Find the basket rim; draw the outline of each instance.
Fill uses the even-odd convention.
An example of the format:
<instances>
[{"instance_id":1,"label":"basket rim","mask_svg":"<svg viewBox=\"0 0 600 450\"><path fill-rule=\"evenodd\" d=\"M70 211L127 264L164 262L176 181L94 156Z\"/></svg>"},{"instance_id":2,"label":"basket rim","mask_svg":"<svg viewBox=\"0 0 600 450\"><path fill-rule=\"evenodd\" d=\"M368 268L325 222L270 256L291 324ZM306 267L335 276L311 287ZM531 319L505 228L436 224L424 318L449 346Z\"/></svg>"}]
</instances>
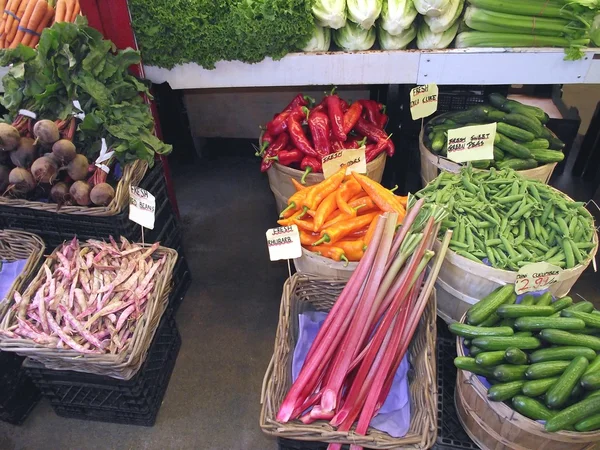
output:
<instances>
[{"instance_id":1,"label":"basket rim","mask_svg":"<svg viewBox=\"0 0 600 450\"><path fill-rule=\"evenodd\" d=\"M275 161L272 166L277 166L277 170L279 170L284 173L289 172L290 176L296 176L301 177L304 173L304 171L300 170L287 166L285 166ZM375 165L376 162L379 163L381 159L386 159L387 155L384 151L376 157L371 161L367 163L367 167L371 167ZM313 175L319 175L323 176L323 172L318 172Z\"/></svg>"},{"instance_id":2,"label":"basket rim","mask_svg":"<svg viewBox=\"0 0 600 450\"><path fill-rule=\"evenodd\" d=\"M0 196L0 206L6 206L18 208L24 208L60 214L75 215L82 215L95 217L104 216L113 216L119 214L129 202L129 186L139 184L144 176L149 166L147 161L137 160L125 165L123 169L123 175L117 184L115 191L115 196L107 206L62 206L59 210L57 204L53 203L46 203L38 201L32 201L24 199Z\"/></svg>"},{"instance_id":3,"label":"basket rim","mask_svg":"<svg viewBox=\"0 0 600 450\"><path fill-rule=\"evenodd\" d=\"M145 312L138 320L140 324L136 327L129 346L125 351L114 354L82 354L73 349L57 349L38 344L30 339L20 338L10 338L0 335L0 350L14 352L41 362L49 368L53 363L70 365L65 370L83 371L102 375L127 373L136 365L136 360L146 354L156 329L149 329L154 321L157 325L166 309L172 282L172 272L178 256L177 251L170 248L159 246L152 256L166 256L165 262L161 268L154 276L155 285L149 295ZM43 267L40 267L36 276L24 292L22 296L30 295L38 288L37 284L45 277ZM0 323L0 330L7 330L16 318L16 313L9 311ZM56 248L44 264L50 267L55 260L54 256L62 248L62 244ZM152 244L137 244L148 249ZM88 243L82 243L81 247L89 247ZM99 372L94 371L91 367L98 368Z\"/></svg>"},{"instance_id":4,"label":"basket rim","mask_svg":"<svg viewBox=\"0 0 600 450\"><path fill-rule=\"evenodd\" d=\"M422 428L415 434L408 434L400 438L394 438L382 431L369 427L368 433L364 436L355 434L354 428L349 432L341 432L333 430L322 430L330 434L326 436L311 429L314 425L327 424L327 421L319 420L310 425L304 425L296 420L292 422L295 431L285 432L286 425L276 421L274 417L270 417L267 408L267 397L276 384L285 382L274 375L274 369L277 364L278 340L281 333L289 333L289 319L292 312L290 301L301 282L319 282L336 287L341 287L346 284L347 280L338 280L312 275L296 273L284 283L277 334L274 352L264 377L261 395L261 411L259 420L261 428L266 434L279 437L312 441L343 442L347 444L358 443L366 447L376 449L396 449L400 448L421 449L430 448L435 442L437 435L437 380L434 379L437 372L435 357L424 358L424 364L429 368L426 372L434 375L427 378L425 390L425 404L421 409L419 414L411 409L411 423L418 418ZM429 315L429 321L423 331L426 335L424 352L435 356L435 319L435 288L428 302L426 311ZM286 345L284 351L289 355L293 350L292 346ZM298 431L305 427L307 431Z\"/></svg>"},{"instance_id":5,"label":"basket rim","mask_svg":"<svg viewBox=\"0 0 600 450\"><path fill-rule=\"evenodd\" d=\"M536 427L542 433L562 436L566 438L578 438L597 437L600 441L600 430L588 432L575 432L567 431L549 432L544 429L543 425L521 414L507 405L503 402L493 402L488 400L487 395L487 390L477 375L469 371L457 368L457 371L463 371L465 377L477 392L481 396L485 399L486 403L498 414L508 418L513 414L527 423ZM466 356L462 343L462 338L456 335L456 346L457 356ZM460 323L466 323L466 312L461 318Z\"/></svg>"}]
</instances>

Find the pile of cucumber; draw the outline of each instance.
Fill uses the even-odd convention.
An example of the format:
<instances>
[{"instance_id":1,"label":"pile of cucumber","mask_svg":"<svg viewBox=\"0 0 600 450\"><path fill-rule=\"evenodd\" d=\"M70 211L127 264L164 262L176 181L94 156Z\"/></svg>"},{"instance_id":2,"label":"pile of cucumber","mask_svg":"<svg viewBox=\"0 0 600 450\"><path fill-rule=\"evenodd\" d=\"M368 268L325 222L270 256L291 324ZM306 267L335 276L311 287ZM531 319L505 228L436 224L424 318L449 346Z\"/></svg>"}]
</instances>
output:
<instances>
[{"instance_id":1,"label":"pile of cucumber","mask_svg":"<svg viewBox=\"0 0 600 450\"><path fill-rule=\"evenodd\" d=\"M595 231L593 218L585 208L583 202L573 202L557 191L540 182L525 179L512 169L481 171L475 171L466 166L459 174L442 173L414 196L445 207L449 215L443 220L440 232L442 237L449 228L454 231L449 248L462 256L477 262L482 262L496 268L517 271L521 266L534 262L546 262L568 269L587 262L596 245L594 241Z\"/></svg>"},{"instance_id":2,"label":"pile of cucumber","mask_svg":"<svg viewBox=\"0 0 600 450\"><path fill-rule=\"evenodd\" d=\"M455 367L486 377L491 385L488 391L488 398L493 401L509 402L513 409L534 420L545 420L545 430L553 432L563 430L586 432L600 429L600 311L595 310L592 303L585 301L574 303L569 296L554 300L548 292L536 297L527 294L518 305L513 285L507 285L498 289L470 308L466 314L467 324L457 323L449 325L450 332L464 338L463 343L468 349L469 356L455 358Z\"/></svg>"},{"instance_id":3,"label":"pile of cucumber","mask_svg":"<svg viewBox=\"0 0 600 450\"><path fill-rule=\"evenodd\" d=\"M494 160L472 161L473 166L479 169L485 169L495 167L500 169L509 168L516 170L526 170L550 163L563 161L564 157L562 150L565 144L543 125L549 121L548 115L539 108L525 105L513 100L509 100L499 94L491 94L489 98L491 105L478 105L466 110L448 112L440 115L429 121L424 130L424 144L431 151L442 156L447 156L447 131L450 129L496 122L497 126L496 138L494 142Z\"/></svg>"}]
</instances>

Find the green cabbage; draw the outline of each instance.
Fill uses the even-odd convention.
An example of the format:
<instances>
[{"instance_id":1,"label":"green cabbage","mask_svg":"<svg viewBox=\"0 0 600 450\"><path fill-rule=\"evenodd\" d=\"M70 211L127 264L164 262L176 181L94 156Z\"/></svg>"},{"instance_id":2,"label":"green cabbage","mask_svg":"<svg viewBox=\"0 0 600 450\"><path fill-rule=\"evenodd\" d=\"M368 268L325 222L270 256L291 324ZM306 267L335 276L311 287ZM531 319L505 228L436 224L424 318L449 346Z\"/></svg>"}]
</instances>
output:
<instances>
[{"instance_id":1,"label":"green cabbage","mask_svg":"<svg viewBox=\"0 0 600 450\"><path fill-rule=\"evenodd\" d=\"M441 33L433 33L430 29L426 22L422 22L418 29L417 38L417 47L420 49L443 49L449 47L457 32L460 21L455 21L455 23L447 30Z\"/></svg>"},{"instance_id":2,"label":"green cabbage","mask_svg":"<svg viewBox=\"0 0 600 450\"><path fill-rule=\"evenodd\" d=\"M417 34L417 26L413 23L408 28L404 30L399 34L395 35L391 35L380 26L378 30L379 43L382 50L396 50L405 49L416 36Z\"/></svg>"},{"instance_id":3,"label":"green cabbage","mask_svg":"<svg viewBox=\"0 0 600 450\"><path fill-rule=\"evenodd\" d=\"M315 0L312 9L317 24L323 27L329 27L334 29L338 29L346 25L346 0Z\"/></svg>"},{"instance_id":4,"label":"green cabbage","mask_svg":"<svg viewBox=\"0 0 600 450\"><path fill-rule=\"evenodd\" d=\"M437 33L442 33L451 27L459 18L464 8L464 0L450 0L450 5L442 15L436 17L424 16L424 19L432 32Z\"/></svg>"},{"instance_id":5,"label":"green cabbage","mask_svg":"<svg viewBox=\"0 0 600 450\"><path fill-rule=\"evenodd\" d=\"M369 30L365 30L358 25L351 22L348 22L346 26L333 32L335 43L342 49L348 51L361 51L370 49L374 45L376 37L376 32L374 27Z\"/></svg>"},{"instance_id":6,"label":"green cabbage","mask_svg":"<svg viewBox=\"0 0 600 450\"><path fill-rule=\"evenodd\" d=\"M361 26L363 29L368 30L372 27L382 11L382 0L347 0L348 18L355 23Z\"/></svg>"},{"instance_id":7,"label":"green cabbage","mask_svg":"<svg viewBox=\"0 0 600 450\"><path fill-rule=\"evenodd\" d=\"M384 0L382 9L380 27L391 35L405 34L403 33L413 23L417 15L417 11L413 4L413 0Z\"/></svg>"},{"instance_id":8,"label":"green cabbage","mask_svg":"<svg viewBox=\"0 0 600 450\"><path fill-rule=\"evenodd\" d=\"M306 45L306 46L301 49L305 52L325 52L329 50L331 38L331 32L330 28L315 25L315 29L312 37Z\"/></svg>"},{"instance_id":9,"label":"green cabbage","mask_svg":"<svg viewBox=\"0 0 600 450\"><path fill-rule=\"evenodd\" d=\"M426 16L435 17L443 15L445 11L449 8L450 4L450 0L414 0L414 5L418 12L422 15Z\"/></svg>"},{"instance_id":10,"label":"green cabbage","mask_svg":"<svg viewBox=\"0 0 600 450\"><path fill-rule=\"evenodd\" d=\"M600 46L600 14L594 17L589 33L591 39L596 46Z\"/></svg>"}]
</instances>

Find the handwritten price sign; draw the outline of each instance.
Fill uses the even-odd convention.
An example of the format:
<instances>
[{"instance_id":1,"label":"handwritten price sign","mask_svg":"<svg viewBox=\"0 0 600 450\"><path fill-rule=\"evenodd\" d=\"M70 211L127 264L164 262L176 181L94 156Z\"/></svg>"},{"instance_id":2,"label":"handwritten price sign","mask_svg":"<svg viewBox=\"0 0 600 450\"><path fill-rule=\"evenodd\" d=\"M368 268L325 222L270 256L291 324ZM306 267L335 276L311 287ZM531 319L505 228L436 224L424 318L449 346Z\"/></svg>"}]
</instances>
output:
<instances>
[{"instance_id":1,"label":"handwritten price sign","mask_svg":"<svg viewBox=\"0 0 600 450\"><path fill-rule=\"evenodd\" d=\"M423 86L418 86L410 90L410 108L412 119L415 120L429 116L437 111L439 90L435 83L431 83Z\"/></svg>"},{"instance_id":2,"label":"handwritten price sign","mask_svg":"<svg viewBox=\"0 0 600 450\"><path fill-rule=\"evenodd\" d=\"M517 295L535 291L543 290L560 281L562 273L562 268L543 262L539 262L523 266L518 272L515 284L515 291Z\"/></svg>"},{"instance_id":3,"label":"handwritten price sign","mask_svg":"<svg viewBox=\"0 0 600 450\"><path fill-rule=\"evenodd\" d=\"M323 173L325 178L328 178L339 171L342 167L346 167L346 175L352 172L365 173L367 171L366 167L365 146L358 149L348 149L333 153L323 157L322 162Z\"/></svg>"},{"instance_id":4,"label":"handwritten price sign","mask_svg":"<svg viewBox=\"0 0 600 450\"><path fill-rule=\"evenodd\" d=\"M129 219L148 229L154 229L155 217L155 197L147 191L136 186L130 186L130 196Z\"/></svg>"},{"instance_id":5,"label":"handwritten price sign","mask_svg":"<svg viewBox=\"0 0 600 450\"><path fill-rule=\"evenodd\" d=\"M271 262L284 259L292 259L302 257L302 251L299 232L297 225L292 225L290 226L280 227L267 230L266 235L267 243Z\"/></svg>"},{"instance_id":6,"label":"handwritten price sign","mask_svg":"<svg viewBox=\"0 0 600 450\"><path fill-rule=\"evenodd\" d=\"M458 163L470 161L493 159L493 148L496 132L496 123L489 124L470 126L449 130L448 131L447 151L448 159Z\"/></svg>"}]
</instances>

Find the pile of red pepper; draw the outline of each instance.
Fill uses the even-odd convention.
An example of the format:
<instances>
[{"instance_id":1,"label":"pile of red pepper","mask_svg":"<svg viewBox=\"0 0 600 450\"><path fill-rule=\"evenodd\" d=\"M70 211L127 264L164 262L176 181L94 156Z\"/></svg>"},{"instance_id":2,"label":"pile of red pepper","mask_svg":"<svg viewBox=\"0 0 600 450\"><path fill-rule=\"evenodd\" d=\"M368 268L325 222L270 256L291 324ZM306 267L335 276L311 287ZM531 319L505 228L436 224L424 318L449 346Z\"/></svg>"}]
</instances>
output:
<instances>
[{"instance_id":1,"label":"pile of red pepper","mask_svg":"<svg viewBox=\"0 0 600 450\"><path fill-rule=\"evenodd\" d=\"M384 151L391 157L396 148L384 129L388 119L384 105L373 100L358 100L350 105L333 91L311 110L310 106L315 102L309 97L299 93L283 111L276 115L267 125L261 137L261 146L257 155L262 158L261 171L266 172L274 162L305 171L303 180L309 172L322 172L322 158L332 153L348 149L357 149L366 144L366 161L370 162Z\"/></svg>"}]
</instances>

